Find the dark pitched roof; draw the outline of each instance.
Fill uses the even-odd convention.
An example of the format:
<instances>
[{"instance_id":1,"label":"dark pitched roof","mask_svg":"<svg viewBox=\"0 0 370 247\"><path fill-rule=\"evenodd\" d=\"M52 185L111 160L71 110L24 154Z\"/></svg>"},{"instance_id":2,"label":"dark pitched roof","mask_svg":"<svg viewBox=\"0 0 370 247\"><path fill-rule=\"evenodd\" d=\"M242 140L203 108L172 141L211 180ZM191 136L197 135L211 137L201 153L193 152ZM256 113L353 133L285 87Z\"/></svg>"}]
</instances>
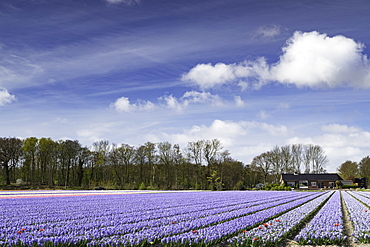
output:
<instances>
[{"instance_id":1,"label":"dark pitched roof","mask_svg":"<svg viewBox=\"0 0 370 247\"><path fill-rule=\"evenodd\" d=\"M282 174L282 180L287 181L308 180L321 180L332 181L343 180L338 174L334 173L324 173L322 174Z\"/></svg>"}]
</instances>

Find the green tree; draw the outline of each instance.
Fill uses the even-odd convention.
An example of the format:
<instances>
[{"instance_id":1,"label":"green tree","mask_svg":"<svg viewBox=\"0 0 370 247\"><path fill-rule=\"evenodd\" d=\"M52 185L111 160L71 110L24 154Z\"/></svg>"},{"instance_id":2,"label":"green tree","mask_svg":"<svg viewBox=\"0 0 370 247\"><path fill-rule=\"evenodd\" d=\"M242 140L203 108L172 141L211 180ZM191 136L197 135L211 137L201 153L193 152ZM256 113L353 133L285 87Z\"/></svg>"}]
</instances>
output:
<instances>
[{"instance_id":1,"label":"green tree","mask_svg":"<svg viewBox=\"0 0 370 247\"><path fill-rule=\"evenodd\" d=\"M39 165L38 166L40 170L41 177L39 183L43 184L47 183L49 186L53 186L57 171L58 146L58 142L54 141L50 138L40 138L38 144L37 161Z\"/></svg>"},{"instance_id":2,"label":"green tree","mask_svg":"<svg viewBox=\"0 0 370 247\"><path fill-rule=\"evenodd\" d=\"M15 167L19 162L22 156L22 147L23 145L21 140L17 138L0 138L0 164L4 169L5 173L6 185L10 185L11 180L10 177L11 170L15 168Z\"/></svg>"},{"instance_id":3,"label":"green tree","mask_svg":"<svg viewBox=\"0 0 370 247\"><path fill-rule=\"evenodd\" d=\"M81 148L81 147L80 143L76 140L72 141L73 140L66 140L61 142L59 146L60 151L59 156L60 167L62 170L60 181L65 181L60 185L64 185L66 189L67 187L68 186L75 186L77 183L77 179L76 172L78 169L78 156L80 152Z\"/></svg>"},{"instance_id":4,"label":"green tree","mask_svg":"<svg viewBox=\"0 0 370 247\"><path fill-rule=\"evenodd\" d=\"M360 161L358 165L359 169L359 175L362 177L366 177L368 182L369 180L370 182L370 157L368 156L366 156Z\"/></svg>"},{"instance_id":5,"label":"green tree","mask_svg":"<svg viewBox=\"0 0 370 247\"><path fill-rule=\"evenodd\" d=\"M212 190L222 190L223 185L221 181L221 178L218 176L217 171L214 170L211 175L212 176L207 177L207 179L209 183Z\"/></svg>"},{"instance_id":6,"label":"green tree","mask_svg":"<svg viewBox=\"0 0 370 247\"><path fill-rule=\"evenodd\" d=\"M23 170L22 168L23 174L23 179L33 185L37 183L40 183L38 182L37 173L37 168L36 163L38 148L39 141L38 138L34 137L30 137L23 140L23 149L24 155Z\"/></svg>"},{"instance_id":7,"label":"green tree","mask_svg":"<svg viewBox=\"0 0 370 247\"><path fill-rule=\"evenodd\" d=\"M358 164L355 162L349 161L349 160L341 164L341 166L337 169L341 177L346 180L351 180L355 178L358 174Z\"/></svg>"},{"instance_id":8,"label":"green tree","mask_svg":"<svg viewBox=\"0 0 370 247\"><path fill-rule=\"evenodd\" d=\"M127 185L128 186L130 185L129 184L133 182L133 168L135 160L136 152L135 148L134 147L127 144L122 144L117 150L119 156L120 164L123 165L123 169L124 173L123 176L122 183Z\"/></svg>"},{"instance_id":9,"label":"green tree","mask_svg":"<svg viewBox=\"0 0 370 247\"><path fill-rule=\"evenodd\" d=\"M92 147L93 157L93 164L91 168L90 176L91 176L90 180L92 180L94 184L94 186L98 186L98 185L106 182L109 178L109 174L106 170L107 163L108 161L108 157L112 147L113 146L109 145L109 140L101 140L93 143Z\"/></svg>"}]
</instances>

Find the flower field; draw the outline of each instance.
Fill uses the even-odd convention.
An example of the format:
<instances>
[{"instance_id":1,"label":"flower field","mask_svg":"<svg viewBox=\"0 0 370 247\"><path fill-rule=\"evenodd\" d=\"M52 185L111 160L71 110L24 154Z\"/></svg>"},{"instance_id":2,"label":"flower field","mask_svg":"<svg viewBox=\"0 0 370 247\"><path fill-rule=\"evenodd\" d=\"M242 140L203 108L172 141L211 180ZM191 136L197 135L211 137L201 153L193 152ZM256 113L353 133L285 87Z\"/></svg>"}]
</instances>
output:
<instances>
[{"instance_id":1,"label":"flower field","mask_svg":"<svg viewBox=\"0 0 370 247\"><path fill-rule=\"evenodd\" d=\"M353 228L353 242L358 243L370 243L370 237L370 192L343 192L335 191L313 192L269 191L184 192L161 192L163 193L124 191L43 191L41 192L0 192L0 246L203 246L286 246L287 239L303 245L343 245L349 241L348 237L352 232L344 227L345 220L343 213L346 209Z\"/></svg>"}]
</instances>

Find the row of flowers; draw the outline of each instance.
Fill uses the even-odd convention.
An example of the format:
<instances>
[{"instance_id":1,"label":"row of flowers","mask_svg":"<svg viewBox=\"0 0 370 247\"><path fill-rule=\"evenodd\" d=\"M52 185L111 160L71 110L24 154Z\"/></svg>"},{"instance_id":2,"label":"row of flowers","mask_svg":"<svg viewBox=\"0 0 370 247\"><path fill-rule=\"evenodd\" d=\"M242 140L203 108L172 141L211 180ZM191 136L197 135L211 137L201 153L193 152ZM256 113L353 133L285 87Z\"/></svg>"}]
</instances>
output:
<instances>
[{"instance_id":1,"label":"row of flowers","mask_svg":"<svg viewBox=\"0 0 370 247\"><path fill-rule=\"evenodd\" d=\"M276 218L266 221L262 224L248 231L244 231L244 232L229 240L235 246L275 246L279 244L283 239L287 235L298 228L316 209L332 195L332 191L331 193L327 193L308 202L285 213Z\"/></svg>"},{"instance_id":2,"label":"row of flowers","mask_svg":"<svg viewBox=\"0 0 370 247\"><path fill-rule=\"evenodd\" d=\"M360 194L351 192L343 192L342 195L348 211L349 215L350 221L352 221L353 227L353 232L354 242L363 243L370 243L370 224L369 226L370 218L370 212L369 207L364 204L370 205L367 197L361 196Z\"/></svg>"},{"instance_id":3,"label":"row of flowers","mask_svg":"<svg viewBox=\"0 0 370 247\"><path fill-rule=\"evenodd\" d=\"M127 195L112 195L71 197L7 199L1 199L0 210L0 245L42 245L49 242L55 244L98 243L111 245L123 236L124 240L134 244L144 241L151 241L165 236L203 227L268 208L297 198L295 192L256 192L252 193L242 192L208 192L200 193L174 193ZM311 193L301 193L300 197L306 198ZM153 234L158 230L159 234Z\"/></svg>"},{"instance_id":4,"label":"row of flowers","mask_svg":"<svg viewBox=\"0 0 370 247\"><path fill-rule=\"evenodd\" d=\"M344 243L347 238L344 232L343 219L343 215L341 203L341 193L337 190L328 201L319 211L315 216L300 232L294 239L300 244L328 245L331 244L340 245Z\"/></svg>"},{"instance_id":5,"label":"row of flowers","mask_svg":"<svg viewBox=\"0 0 370 247\"><path fill-rule=\"evenodd\" d=\"M141 230L123 235L116 235L102 238L91 242L90 245L115 245L111 243L129 245L137 245L144 242L151 243L157 242L164 237L181 233L187 230L193 234L198 233L197 229L208 225L215 224L248 214L284 203L297 199L297 195L289 196L285 195L285 198L281 197L272 199L265 198L263 203L256 204L253 201L254 206L246 206L238 210L214 214L206 216L206 215L200 217L179 222L173 222L169 225L163 225L155 227L146 228ZM306 197L308 194L303 194L298 197Z\"/></svg>"},{"instance_id":6,"label":"row of flowers","mask_svg":"<svg viewBox=\"0 0 370 247\"><path fill-rule=\"evenodd\" d=\"M258 211L252 214L248 215L207 227L196 230L196 232L192 231L185 232L181 234L167 237L162 239L162 244L167 245L178 246L179 243L184 244L192 244L190 245L199 244L208 244L210 245L215 243L221 241L229 236L254 226L259 223L263 222L279 215L319 196L323 193L315 194L311 194L303 198L292 201L269 208L265 210Z\"/></svg>"}]
</instances>

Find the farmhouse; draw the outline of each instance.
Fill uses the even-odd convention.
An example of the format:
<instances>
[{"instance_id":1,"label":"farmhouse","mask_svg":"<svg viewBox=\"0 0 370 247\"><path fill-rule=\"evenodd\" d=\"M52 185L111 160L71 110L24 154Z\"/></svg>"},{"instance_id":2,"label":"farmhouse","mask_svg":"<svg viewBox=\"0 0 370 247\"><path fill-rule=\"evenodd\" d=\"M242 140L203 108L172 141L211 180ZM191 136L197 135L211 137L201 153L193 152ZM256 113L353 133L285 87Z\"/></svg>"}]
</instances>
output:
<instances>
[{"instance_id":1,"label":"farmhouse","mask_svg":"<svg viewBox=\"0 0 370 247\"><path fill-rule=\"evenodd\" d=\"M281 181L283 183L294 188L314 189L323 188L335 188L336 184L336 181L340 181L343 180L338 174L334 173L325 173L321 174L282 174Z\"/></svg>"}]
</instances>

